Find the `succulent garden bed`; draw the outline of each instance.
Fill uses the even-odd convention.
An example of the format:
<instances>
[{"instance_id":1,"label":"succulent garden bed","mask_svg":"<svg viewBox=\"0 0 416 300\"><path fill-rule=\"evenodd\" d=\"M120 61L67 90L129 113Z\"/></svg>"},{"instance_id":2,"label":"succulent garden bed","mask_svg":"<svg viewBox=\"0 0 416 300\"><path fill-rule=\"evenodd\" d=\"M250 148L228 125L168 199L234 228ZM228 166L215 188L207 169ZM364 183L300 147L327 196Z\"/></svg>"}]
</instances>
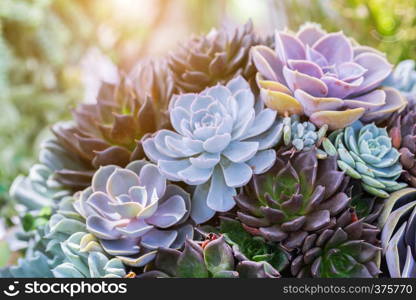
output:
<instances>
[{"instance_id":1,"label":"succulent garden bed","mask_svg":"<svg viewBox=\"0 0 416 300\"><path fill-rule=\"evenodd\" d=\"M116 84L103 82L95 103L78 105L73 111L73 121L56 123L51 129L55 137L44 142L36 165L32 167L28 176L17 178L9 193L20 205L20 227L13 230L13 240L23 245L23 254L16 264L0 270L2 277L73 277L201 278L359 277L416 277L416 140L415 125L416 74L414 61L404 61L394 68L383 53L354 41L340 32L326 32L318 24L304 24L297 32L277 31L273 37L264 37L255 32L250 22L238 28L215 30L206 35L194 37L162 60L140 62L131 74L120 73Z\"/></svg>"}]
</instances>

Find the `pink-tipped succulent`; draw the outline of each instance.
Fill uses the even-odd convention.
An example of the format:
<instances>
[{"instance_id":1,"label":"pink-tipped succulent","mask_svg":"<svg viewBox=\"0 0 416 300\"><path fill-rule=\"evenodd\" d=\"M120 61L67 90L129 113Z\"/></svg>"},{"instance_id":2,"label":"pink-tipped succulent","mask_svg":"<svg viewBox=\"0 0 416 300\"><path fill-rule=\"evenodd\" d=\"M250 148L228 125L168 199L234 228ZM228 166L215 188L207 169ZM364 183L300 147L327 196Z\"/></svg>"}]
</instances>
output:
<instances>
[{"instance_id":1,"label":"pink-tipped succulent","mask_svg":"<svg viewBox=\"0 0 416 300\"><path fill-rule=\"evenodd\" d=\"M179 187L168 183L157 167L143 160L130 163L125 169L112 165L102 167L93 175L92 186L83 191L74 206L80 215L86 219L86 226L88 231L98 238L105 252L122 260L124 264L137 267L143 266L154 258L159 247L170 248L180 248L187 238L193 238L193 227L186 222L190 213L190 195Z\"/></svg>"},{"instance_id":2,"label":"pink-tipped succulent","mask_svg":"<svg viewBox=\"0 0 416 300\"><path fill-rule=\"evenodd\" d=\"M306 24L295 35L288 32L276 32L275 39L275 50L265 46L257 46L253 48L252 53L253 61L258 70L257 81L266 104L282 114L306 114L312 122L319 126L327 124L331 130L344 128L360 118L364 121L378 121L388 118L393 112L401 110L405 107L407 102L396 89L388 87L381 87L381 83L387 78L392 71L392 67L384 55L369 47L358 46L341 32L327 33L316 24Z\"/></svg>"}]
</instances>

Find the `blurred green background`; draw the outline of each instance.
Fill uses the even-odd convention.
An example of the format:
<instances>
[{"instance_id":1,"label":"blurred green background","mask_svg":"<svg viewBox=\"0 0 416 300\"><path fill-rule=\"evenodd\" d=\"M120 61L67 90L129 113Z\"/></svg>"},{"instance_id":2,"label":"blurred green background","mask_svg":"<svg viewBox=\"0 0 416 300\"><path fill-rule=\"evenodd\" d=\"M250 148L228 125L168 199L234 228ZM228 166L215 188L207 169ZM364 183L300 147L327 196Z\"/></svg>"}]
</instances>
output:
<instances>
[{"instance_id":1,"label":"blurred green background","mask_svg":"<svg viewBox=\"0 0 416 300\"><path fill-rule=\"evenodd\" d=\"M392 64L408 58L416 59L416 0L339 0L128 0L0 0L0 129L0 204L2 216L11 216L14 212L8 195L8 189L12 181L18 174L25 173L36 158L40 141L48 135L48 126L57 120L69 118L71 108L78 102L87 101L89 95L83 86L102 69L95 68L102 52L124 69L129 70L137 59L162 55L167 53L191 34L205 33L215 26L230 23L245 23L250 17L259 32L264 35L272 33L274 29L289 28L295 30L306 21L318 22L329 31L342 30L360 43L375 47L386 53Z\"/></svg>"}]
</instances>

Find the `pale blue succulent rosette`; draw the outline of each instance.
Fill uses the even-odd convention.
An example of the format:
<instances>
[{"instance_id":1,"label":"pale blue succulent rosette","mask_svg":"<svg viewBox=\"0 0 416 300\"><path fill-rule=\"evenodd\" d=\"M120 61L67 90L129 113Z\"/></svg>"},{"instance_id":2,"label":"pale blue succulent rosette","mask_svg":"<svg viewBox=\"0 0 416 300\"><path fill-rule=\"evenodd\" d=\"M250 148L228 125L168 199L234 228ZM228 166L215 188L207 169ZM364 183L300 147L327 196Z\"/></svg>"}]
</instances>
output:
<instances>
[{"instance_id":1,"label":"pale blue succulent rosette","mask_svg":"<svg viewBox=\"0 0 416 300\"><path fill-rule=\"evenodd\" d=\"M193 195L191 217L197 223L202 223L212 218L216 212L225 212L231 210L235 205L236 188L243 186L248 183L252 176L267 171L275 163L276 153L272 148L278 143L282 136L282 122L276 118L276 111L263 107L262 102L257 102L246 80L241 77L237 77L224 85L218 85L208 88L199 94L182 94L172 99L169 108L170 118L174 131L166 130L160 130L151 137L147 138L143 143L145 153L152 161L156 162L161 171L170 181L181 181L196 187Z\"/></svg>"},{"instance_id":2,"label":"pale blue succulent rosette","mask_svg":"<svg viewBox=\"0 0 416 300\"><path fill-rule=\"evenodd\" d=\"M408 59L410 60L405 60L399 63L394 70L390 76L384 81L384 85L393 87L400 91L404 95L406 96L410 103L415 103L416 99L416 61Z\"/></svg>"}]
</instances>

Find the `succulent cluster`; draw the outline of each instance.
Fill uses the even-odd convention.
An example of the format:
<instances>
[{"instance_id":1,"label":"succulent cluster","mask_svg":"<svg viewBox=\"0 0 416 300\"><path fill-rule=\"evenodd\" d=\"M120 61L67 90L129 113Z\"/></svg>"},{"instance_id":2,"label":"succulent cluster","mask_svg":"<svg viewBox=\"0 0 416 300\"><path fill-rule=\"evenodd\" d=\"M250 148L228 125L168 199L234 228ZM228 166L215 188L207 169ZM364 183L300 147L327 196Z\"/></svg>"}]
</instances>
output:
<instances>
[{"instance_id":1,"label":"succulent cluster","mask_svg":"<svg viewBox=\"0 0 416 300\"><path fill-rule=\"evenodd\" d=\"M17 203L18 217L12 220L16 234L6 237L18 242L24 254L16 264L0 270L1 277L74 277L195 278L376 277L381 274L393 277L415 277L416 188L416 112L412 97L414 93L414 64L405 61L394 71L383 54L371 48L358 45L342 33L327 33L317 25L307 24L296 33L276 32L272 50L269 43L259 37L250 23L235 29L214 30L207 35L193 38L167 57L157 61L141 61L129 72L120 71L115 83L102 82L95 102L78 105L73 112L73 121L55 124L52 128L55 138L43 143L38 164L33 166L28 176L17 178L10 192Z\"/></svg>"}]
</instances>

